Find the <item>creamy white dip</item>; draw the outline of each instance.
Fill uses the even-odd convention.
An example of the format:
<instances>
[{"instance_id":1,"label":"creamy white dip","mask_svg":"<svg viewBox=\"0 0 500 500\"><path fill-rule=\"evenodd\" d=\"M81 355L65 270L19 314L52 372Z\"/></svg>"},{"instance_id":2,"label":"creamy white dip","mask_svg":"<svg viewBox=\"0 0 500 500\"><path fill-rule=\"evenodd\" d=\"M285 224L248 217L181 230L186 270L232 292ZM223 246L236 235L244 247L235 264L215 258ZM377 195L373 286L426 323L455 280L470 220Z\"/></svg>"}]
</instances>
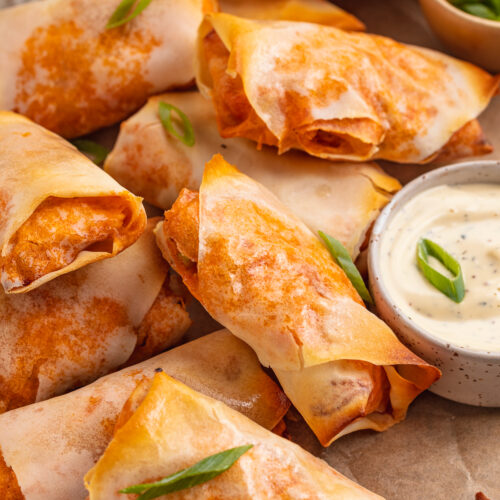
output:
<instances>
[{"instance_id":1,"label":"creamy white dip","mask_svg":"<svg viewBox=\"0 0 500 500\"><path fill-rule=\"evenodd\" d=\"M381 275L390 297L406 316L429 333L445 342L478 351L500 352L500 184L465 184L450 186L438 186L418 194L394 215L381 238ZM429 239L440 245L460 263L465 283L466 292L463 301L457 304L428 282L417 266L416 255L417 242L423 237ZM428 262L443 274L451 276L440 263L430 257Z\"/></svg>"}]
</instances>

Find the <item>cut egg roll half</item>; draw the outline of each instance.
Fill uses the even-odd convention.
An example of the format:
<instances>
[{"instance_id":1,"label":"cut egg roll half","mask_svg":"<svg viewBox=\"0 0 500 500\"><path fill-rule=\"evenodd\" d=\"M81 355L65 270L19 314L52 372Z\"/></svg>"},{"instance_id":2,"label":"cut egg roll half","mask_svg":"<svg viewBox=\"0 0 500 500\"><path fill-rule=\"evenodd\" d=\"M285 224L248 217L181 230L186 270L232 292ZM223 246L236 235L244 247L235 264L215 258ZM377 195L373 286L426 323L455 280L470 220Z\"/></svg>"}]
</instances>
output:
<instances>
[{"instance_id":1,"label":"cut egg roll half","mask_svg":"<svg viewBox=\"0 0 500 500\"><path fill-rule=\"evenodd\" d=\"M157 229L157 239L165 257L180 275L191 292L214 318L253 348L264 365L274 370L287 395L325 446L342 435L356 430L369 428L381 431L404 418L410 402L440 376L439 370L427 364L402 345L388 326L368 310L345 274L315 235L268 190L240 172L217 155L207 164L199 193L185 189Z\"/></svg>"},{"instance_id":2,"label":"cut egg roll half","mask_svg":"<svg viewBox=\"0 0 500 500\"><path fill-rule=\"evenodd\" d=\"M221 152L228 161L238 166L241 171L267 187L315 232L321 230L340 240L355 259L372 223L400 186L398 181L385 173L374 163L349 163L335 164L294 150L280 156L272 147L265 147L258 152L253 143L243 138L220 139L212 104L197 92L165 93L151 98L141 110L121 124L119 135L113 150L106 159L105 170L121 184L153 205L166 209L170 208L184 186L193 190L199 189L206 160ZM186 115L192 125L195 141L194 145L187 145L163 128L159 116L160 102L174 106Z\"/></svg>"},{"instance_id":3,"label":"cut egg roll half","mask_svg":"<svg viewBox=\"0 0 500 500\"><path fill-rule=\"evenodd\" d=\"M144 104L150 95L170 89L188 86L193 83L195 74L194 56L197 31L204 14L216 8L216 2L209 0L154 0L137 16L121 26L108 29L107 24L114 12L121 4L120 0L45 0L0 10L0 43L5 49L0 52L0 108L19 112L51 130L67 138L77 137L120 121Z\"/></svg>"},{"instance_id":4,"label":"cut egg roll half","mask_svg":"<svg viewBox=\"0 0 500 500\"><path fill-rule=\"evenodd\" d=\"M402 44L382 36L357 32L349 32L318 24L281 21L256 21L219 13L207 15L199 33L197 82L201 91L214 102L220 134L224 137L245 137L261 144L277 146L280 152L295 148L325 159L362 161L381 159L402 163L425 163L488 153L493 149L485 139L476 118L486 107L498 88L499 79L472 65L432 50Z\"/></svg>"},{"instance_id":5,"label":"cut egg roll half","mask_svg":"<svg viewBox=\"0 0 500 500\"><path fill-rule=\"evenodd\" d=\"M178 342L191 323L181 295L171 289L168 273L168 267L156 245L153 229L160 219L149 220L148 228L138 241L115 258L96 262L74 272L59 277L29 293L9 295L0 291L0 413L53 397L90 382L129 363L140 361L160 352Z\"/></svg>"},{"instance_id":6,"label":"cut egg roll half","mask_svg":"<svg viewBox=\"0 0 500 500\"><path fill-rule=\"evenodd\" d=\"M185 469L210 456L239 446L252 445L229 469L214 478L168 495L173 500L203 500L286 499L347 500L382 499L338 473L322 460L315 457L295 444L272 433L220 402L197 392L163 373L157 373L148 389L144 388L136 396L137 409L133 412L126 408L122 414L122 421L106 451L85 477L85 482L89 492L89 500L111 500L123 498L119 491L128 486L156 481Z\"/></svg>"},{"instance_id":7,"label":"cut egg roll half","mask_svg":"<svg viewBox=\"0 0 500 500\"><path fill-rule=\"evenodd\" d=\"M224 329L168 351L148 360L104 377L89 385L73 392L0 415L0 491L4 500L84 500L87 496L83 480L84 475L97 461L113 437L114 428L119 425L120 414L133 408L134 400L131 396L137 388L147 383L159 369L206 395L219 400L271 431L279 424L289 407L289 402L279 387L263 370L251 348Z\"/></svg>"},{"instance_id":8,"label":"cut egg roll half","mask_svg":"<svg viewBox=\"0 0 500 500\"><path fill-rule=\"evenodd\" d=\"M11 112L0 112L0 266L2 286L7 293L27 292L59 276L99 260L114 256L135 242L144 230L146 223L146 216L141 199L125 189L66 141L22 116Z\"/></svg>"}]
</instances>

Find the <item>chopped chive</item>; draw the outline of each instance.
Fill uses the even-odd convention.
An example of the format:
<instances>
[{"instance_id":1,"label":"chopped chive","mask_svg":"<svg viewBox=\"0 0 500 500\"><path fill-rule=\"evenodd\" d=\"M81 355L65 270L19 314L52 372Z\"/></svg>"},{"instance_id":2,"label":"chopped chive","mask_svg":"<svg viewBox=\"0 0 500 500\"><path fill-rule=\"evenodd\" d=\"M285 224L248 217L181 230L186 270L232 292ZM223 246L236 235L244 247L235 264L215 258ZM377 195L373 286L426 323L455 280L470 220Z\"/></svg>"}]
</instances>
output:
<instances>
[{"instance_id":1,"label":"chopped chive","mask_svg":"<svg viewBox=\"0 0 500 500\"><path fill-rule=\"evenodd\" d=\"M100 165L104 162L110 151L105 147L95 142L89 140L83 139L75 139L70 142L81 152L91 159L95 164Z\"/></svg>"},{"instance_id":2,"label":"chopped chive","mask_svg":"<svg viewBox=\"0 0 500 500\"><path fill-rule=\"evenodd\" d=\"M341 242L319 230L319 234L336 263L341 267L363 300L371 305L373 302L372 298L357 268L351 258L346 248L342 244Z\"/></svg>"},{"instance_id":3,"label":"chopped chive","mask_svg":"<svg viewBox=\"0 0 500 500\"><path fill-rule=\"evenodd\" d=\"M152 0L139 0L136 6L130 14L129 13L132 9L136 1L137 0L122 0L112 15L109 19L105 29L110 29L118 27L127 23L139 15L150 4Z\"/></svg>"},{"instance_id":4,"label":"chopped chive","mask_svg":"<svg viewBox=\"0 0 500 500\"><path fill-rule=\"evenodd\" d=\"M187 116L178 108L162 101L159 104L158 111L161 123L166 130L172 135L180 140L187 146L192 147L195 143L194 131L191 123ZM172 112L176 113L180 119L183 131L181 135L174 127L172 120Z\"/></svg>"},{"instance_id":5,"label":"chopped chive","mask_svg":"<svg viewBox=\"0 0 500 500\"><path fill-rule=\"evenodd\" d=\"M465 285L460 264L447 252L438 244L428 239L422 238L417 244L417 260L418 266L424 276L435 288L455 302L459 303L464 299L465 293ZM453 279L445 276L430 266L428 259L429 255L435 258L453 275Z\"/></svg>"},{"instance_id":6,"label":"chopped chive","mask_svg":"<svg viewBox=\"0 0 500 500\"><path fill-rule=\"evenodd\" d=\"M226 450L203 459L190 467L173 474L153 483L148 483L131 486L120 490L120 493L133 493L141 495L136 500L150 500L171 493L190 488L208 481L216 477L232 467L237 460L254 445L250 444Z\"/></svg>"}]
</instances>

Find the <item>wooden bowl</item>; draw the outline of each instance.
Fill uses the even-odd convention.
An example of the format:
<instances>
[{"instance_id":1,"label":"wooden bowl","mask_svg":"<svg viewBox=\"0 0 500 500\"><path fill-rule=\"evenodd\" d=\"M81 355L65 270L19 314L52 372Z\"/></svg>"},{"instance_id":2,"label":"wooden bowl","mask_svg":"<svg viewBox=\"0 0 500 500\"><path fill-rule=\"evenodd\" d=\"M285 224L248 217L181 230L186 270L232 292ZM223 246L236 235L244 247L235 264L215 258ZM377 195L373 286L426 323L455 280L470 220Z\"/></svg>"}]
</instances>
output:
<instances>
[{"instance_id":1,"label":"wooden bowl","mask_svg":"<svg viewBox=\"0 0 500 500\"><path fill-rule=\"evenodd\" d=\"M468 14L454 6L446 0L420 0L420 4L424 14L432 29L438 37L449 49L455 56L472 62L491 72L496 73L500 72L500 21L489 20Z\"/></svg>"}]
</instances>

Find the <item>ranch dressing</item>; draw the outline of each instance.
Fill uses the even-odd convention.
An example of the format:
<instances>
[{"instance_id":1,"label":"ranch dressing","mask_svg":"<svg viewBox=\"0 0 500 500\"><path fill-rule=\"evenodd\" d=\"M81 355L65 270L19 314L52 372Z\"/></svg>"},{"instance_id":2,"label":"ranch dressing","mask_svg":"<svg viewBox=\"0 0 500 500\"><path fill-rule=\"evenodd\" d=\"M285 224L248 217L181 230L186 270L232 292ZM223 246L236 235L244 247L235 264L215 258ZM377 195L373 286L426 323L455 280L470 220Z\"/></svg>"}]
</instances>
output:
<instances>
[{"instance_id":1,"label":"ranch dressing","mask_svg":"<svg viewBox=\"0 0 500 500\"><path fill-rule=\"evenodd\" d=\"M396 213L381 238L381 275L390 297L406 316L429 333L447 343L478 351L500 352L500 184L465 184L450 186L446 185L434 187L417 195ZM464 279L466 292L463 301L457 304L431 285L417 267L416 256L416 247L420 238L427 238L437 243L460 263ZM438 261L429 256L429 264L443 274L451 276Z\"/></svg>"}]
</instances>

